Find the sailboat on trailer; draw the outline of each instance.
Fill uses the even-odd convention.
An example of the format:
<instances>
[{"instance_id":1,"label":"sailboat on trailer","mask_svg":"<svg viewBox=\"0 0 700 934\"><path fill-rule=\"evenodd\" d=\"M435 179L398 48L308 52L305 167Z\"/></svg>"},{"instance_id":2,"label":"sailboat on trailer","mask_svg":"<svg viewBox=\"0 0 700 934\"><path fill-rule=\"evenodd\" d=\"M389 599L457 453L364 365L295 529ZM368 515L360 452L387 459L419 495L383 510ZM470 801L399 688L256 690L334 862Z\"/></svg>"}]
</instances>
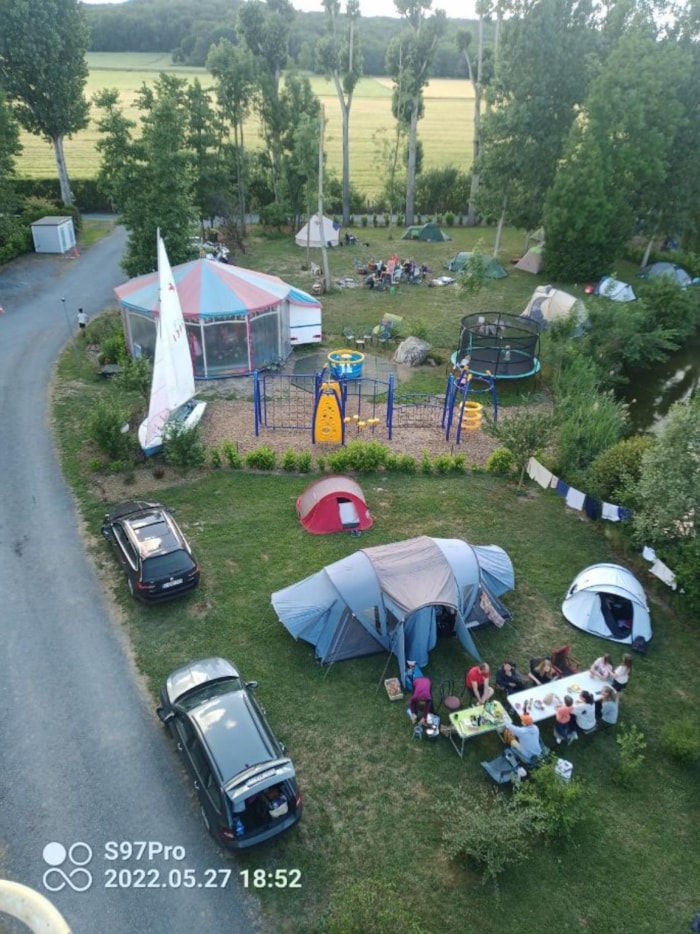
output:
<instances>
[{"instance_id":1,"label":"sailboat on trailer","mask_svg":"<svg viewBox=\"0 0 700 934\"><path fill-rule=\"evenodd\" d=\"M150 456L160 452L169 431L180 426L185 429L192 429L199 423L207 403L194 399L195 385L193 367L182 310L172 271L163 241L158 230L157 245L159 284L159 307L150 400L148 415L138 430L139 443L145 455Z\"/></svg>"}]
</instances>

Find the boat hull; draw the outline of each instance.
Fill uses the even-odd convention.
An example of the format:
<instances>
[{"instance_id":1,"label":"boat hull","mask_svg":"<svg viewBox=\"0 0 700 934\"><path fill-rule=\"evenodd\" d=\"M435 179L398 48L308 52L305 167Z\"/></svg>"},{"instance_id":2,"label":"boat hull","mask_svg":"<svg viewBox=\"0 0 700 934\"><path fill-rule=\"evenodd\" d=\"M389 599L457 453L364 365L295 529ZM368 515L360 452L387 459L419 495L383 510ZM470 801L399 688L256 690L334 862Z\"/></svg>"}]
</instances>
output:
<instances>
[{"instance_id":1,"label":"boat hull","mask_svg":"<svg viewBox=\"0 0 700 934\"><path fill-rule=\"evenodd\" d=\"M165 423L163 432L153 440L151 444L146 446L148 419L144 420L139 427L138 432L139 443L145 456L149 457L162 452L163 448L163 441L170 429L174 427L190 430L198 425L206 408L206 401L191 399L170 413Z\"/></svg>"}]
</instances>

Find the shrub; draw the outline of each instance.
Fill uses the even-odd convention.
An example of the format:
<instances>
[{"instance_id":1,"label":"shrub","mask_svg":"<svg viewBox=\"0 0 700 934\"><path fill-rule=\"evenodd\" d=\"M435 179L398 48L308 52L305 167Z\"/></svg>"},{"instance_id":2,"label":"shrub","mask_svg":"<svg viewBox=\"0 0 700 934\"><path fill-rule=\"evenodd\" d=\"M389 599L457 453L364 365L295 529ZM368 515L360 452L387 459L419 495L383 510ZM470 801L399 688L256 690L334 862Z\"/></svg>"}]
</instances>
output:
<instances>
[{"instance_id":1,"label":"shrub","mask_svg":"<svg viewBox=\"0 0 700 934\"><path fill-rule=\"evenodd\" d=\"M103 465L103 461L98 458L91 458L88 462L88 469L92 472L98 472L102 469Z\"/></svg>"},{"instance_id":2,"label":"shrub","mask_svg":"<svg viewBox=\"0 0 700 934\"><path fill-rule=\"evenodd\" d=\"M443 454L436 456L433 460L433 468L436 473L440 475L445 475L453 469L453 459L451 455L447 454Z\"/></svg>"},{"instance_id":3,"label":"shrub","mask_svg":"<svg viewBox=\"0 0 700 934\"><path fill-rule=\"evenodd\" d=\"M664 750L673 758L683 764L691 764L700 758L700 727L697 722L689 717L685 717L667 723L662 730L661 743Z\"/></svg>"},{"instance_id":4,"label":"shrub","mask_svg":"<svg viewBox=\"0 0 700 934\"><path fill-rule=\"evenodd\" d=\"M446 853L450 858L464 860L481 872L482 884L492 880L498 893L498 879L504 872L517 863L526 859L532 846L532 813L530 809L518 807L518 798L508 798L498 791L472 793L467 796L461 791L454 790L437 808L445 823L442 838Z\"/></svg>"},{"instance_id":5,"label":"shrub","mask_svg":"<svg viewBox=\"0 0 700 934\"><path fill-rule=\"evenodd\" d=\"M433 467L430 455L428 451L424 450L421 455L421 459L420 468L422 474L427 475L431 475L433 471Z\"/></svg>"},{"instance_id":6,"label":"shrub","mask_svg":"<svg viewBox=\"0 0 700 934\"><path fill-rule=\"evenodd\" d=\"M455 215L450 211L448 211L445 216L445 222L448 227L453 227L455 222Z\"/></svg>"},{"instance_id":7,"label":"shrub","mask_svg":"<svg viewBox=\"0 0 700 934\"><path fill-rule=\"evenodd\" d=\"M297 469L297 455L295 451L291 449L286 449L282 456L281 465L283 470L287 472L295 472Z\"/></svg>"},{"instance_id":8,"label":"shrub","mask_svg":"<svg viewBox=\"0 0 700 934\"><path fill-rule=\"evenodd\" d=\"M618 767L614 775L614 780L627 788L632 785L645 759L644 751L647 745L644 735L638 727L632 724L629 728L621 728L616 737L616 741L619 748L619 760Z\"/></svg>"},{"instance_id":9,"label":"shrub","mask_svg":"<svg viewBox=\"0 0 700 934\"><path fill-rule=\"evenodd\" d=\"M152 472L152 476L156 479L162 479L165 475L165 470L162 465L158 465L153 468Z\"/></svg>"},{"instance_id":10,"label":"shrub","mask_svg":"<svg viewBox=\"0 0 700 934\"><path fill-rule=\"evenodd\" d=\"M229 467L232 469L241 469L243 461L240 453L234 444L231 441L227 440L223 442L223 452Z\"/></svg>"},{"instance_id":11,"label":"shrub","mask_svg":"<svg viewBox=\"0 0 700 934\"><path fill-rule=\"evenodd\" d=\"M215 469L220 469L222 466L222 457L221 452L218 447L213 447L210 451L209 458L211 466Z\"/></svg>"},{"instance_id":12,"label":"shrub","mask_svg":"<svg viewBox=\"0 0 700 934\"><path fill-rule=\"evenodd\" d=\"M128 420L128 415L119 402L110 398L105 398L97 401L89 415L87 425L87 436L107 457L113 460L119 460L128 456L131 450L132 443L128 433L124 431L124 427Z\"/></svg>"},{"instance_id":13,"label":"shrub","mask_svg":"<svg viewBox=\"0 0 700 934\"><path fill-rule=\"evenodd\" d=\"M457 453L453 458L452 468L453 472L460 473L464 473L466 470L466 456L462 453Z\"/></svg>"},{"instance_id":14,"label":"shrub","mask_svg":"<svg viewBox=\"0 0 700 934\"><path fill-rule=\"evenodd\" d=\"M111 363L126 366L129 359L123 332L113 332L105 336L101 344L98 356L98 362L102 365Z\"/></svg>"},{"instance_id":15,"label":"shrub","mask_svg":"<svg viewBox=\"0 0 700 934\"><path fill-rule=\"evenodd\" d=\"M384 465L389 450L378 441L367 441L353 440L346 446L347 462L350 469L360 472L370 472L375 471Z\"/></svg>"},{"instance_id":16,"label":"shrub","mask_svg":"<svg viewBox=\"0 0 700 934\"><path fill-rule=\"evenodd\" d=\"M361 226L365 229L368 225L368 218L366 214L363 214L361 218Z\"/></svg>"},{"instance_id":17,"label":"shrub","mask_svg":"<svg viewBox=\"0 0 700 934\"><path fill-rule=\"evenodd\" d=\"M326 472L327 466L327 459L323 456L319 456L317 460L318 471L322 474Z\"/></svg>"},{"instance_id":18,"label":"shrub","mask_svg":"<svg viewBox=\"0 0 700 934\"><path fill-rule=\"evenodd\" d=\"M626 503L630 492L636 485L640 479L643 453L654 444L650 436L636 435L618 442L597 456L591 464L587 472L587 488L594 495L605 501Z\"/></svg>"},{"instance_id":19,"label":"shrub","mask_svg":"<svg viewBox=\"0 0 700 934\"><path fill-rule=\"evenodd\" d=\"M310 453L306 451L297 453L297 469L299 473L306 474L311 471L312 461L312 457Z\"/></svg>"},{"instance_id":20,"label":"shrub","mask_svg":"<svg viewBox=\"0 0 700 934\"><path fill-rule=\"evenodd\" d=\"M245 458L245 462L247 466L253 469L270 471L275 469L276 463L276 454L269 446L263 445L262 446L246 454Z\"/></svg>"},{"instance_id":21,"label":"shrub","mask_svg":"<svg viewBox=\"0 0 700 934\"><path fill-rule=\"evenodd\" d=\"M570 838L575 827L585 819L590 799L587 787L579 780L573 778L569 781L565 781L555 772L556 760L549 760L531 773L530 779L519 787L517 794L519 805L529 809L533 828L544 837L551 839Z\"/></svg>"},{"instance_id":22,"label":"shrub","mask_svg":"<svg viewBox=\"0 0 700 934\"><path fill-rule=\"evenodd\" d=\"M197 427L189 429L181 425L174 425L169 427L167 433L164 437L163 450L163 456L166 463L182 473L186 473L190 470L203 467L206 462L206 451Z\"/></svg>"},{"instance_id":23,"label":"shrub","mask_svg":"<svg viewBox=\"0 0 700 934\"><path fill-rule=\"evenodd\" d=\"M112 381L117 388L125 392L133 392L138 394L140 398L147 400L149 398L152 379L152 367L148 359L144 357L133 359L126 354L126 349L124 345L124 355L118 359L122 368L114 377Z\"/></svg>"},{"instance_id":24,"label":"shrub","mask_svg":"<svg viewBox=\"0 0 700 934\"><path fill-rule=\"evenodd\" d=\"M492 473L505 476L511 474L515 468L515 457L511 451L507 448L498 448L488 456L485 467L486 471Z\"/></svg>"}]
</instances>

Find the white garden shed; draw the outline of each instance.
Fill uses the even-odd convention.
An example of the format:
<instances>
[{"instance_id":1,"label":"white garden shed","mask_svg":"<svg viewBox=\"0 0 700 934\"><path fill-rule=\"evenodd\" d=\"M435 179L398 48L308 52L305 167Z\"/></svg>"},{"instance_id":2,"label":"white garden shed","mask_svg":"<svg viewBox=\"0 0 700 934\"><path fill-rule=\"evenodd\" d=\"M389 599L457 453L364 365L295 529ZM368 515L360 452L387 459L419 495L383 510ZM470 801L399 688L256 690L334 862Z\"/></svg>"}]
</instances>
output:
<instances>
[{"instance_id":1,"label":"white garden shed","mask_svg":"<svg viewBox=\"0 0 700 934\"><path fill-rule=\"evenodd\" d=\"M72 216L46 216L32 223L31 226L35 251L39 253L64 253L76 246L76 239Z\"/></svg>"}]
</instances>

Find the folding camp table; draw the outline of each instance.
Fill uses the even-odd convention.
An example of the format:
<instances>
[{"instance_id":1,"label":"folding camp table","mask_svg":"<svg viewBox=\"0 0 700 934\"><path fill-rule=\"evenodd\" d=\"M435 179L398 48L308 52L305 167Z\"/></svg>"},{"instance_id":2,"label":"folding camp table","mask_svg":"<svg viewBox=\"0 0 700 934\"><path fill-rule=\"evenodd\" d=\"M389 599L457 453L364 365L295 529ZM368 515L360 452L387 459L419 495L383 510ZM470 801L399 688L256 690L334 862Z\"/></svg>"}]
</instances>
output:
<instances>
[{"instance_id":1,"label":"folding camp table","mask_svg":"<svg viewBox=\"0 0 700 934\"><path fill-rule=\"evenodd\" d=\"M460 757L463 758L465 741L496 730L509 725L512 721L509 715L499 701L493 700L483 705L468 708L450 714L449 719L452 728L449 734L450 741Z\"/></svg>"}]
</instances>

